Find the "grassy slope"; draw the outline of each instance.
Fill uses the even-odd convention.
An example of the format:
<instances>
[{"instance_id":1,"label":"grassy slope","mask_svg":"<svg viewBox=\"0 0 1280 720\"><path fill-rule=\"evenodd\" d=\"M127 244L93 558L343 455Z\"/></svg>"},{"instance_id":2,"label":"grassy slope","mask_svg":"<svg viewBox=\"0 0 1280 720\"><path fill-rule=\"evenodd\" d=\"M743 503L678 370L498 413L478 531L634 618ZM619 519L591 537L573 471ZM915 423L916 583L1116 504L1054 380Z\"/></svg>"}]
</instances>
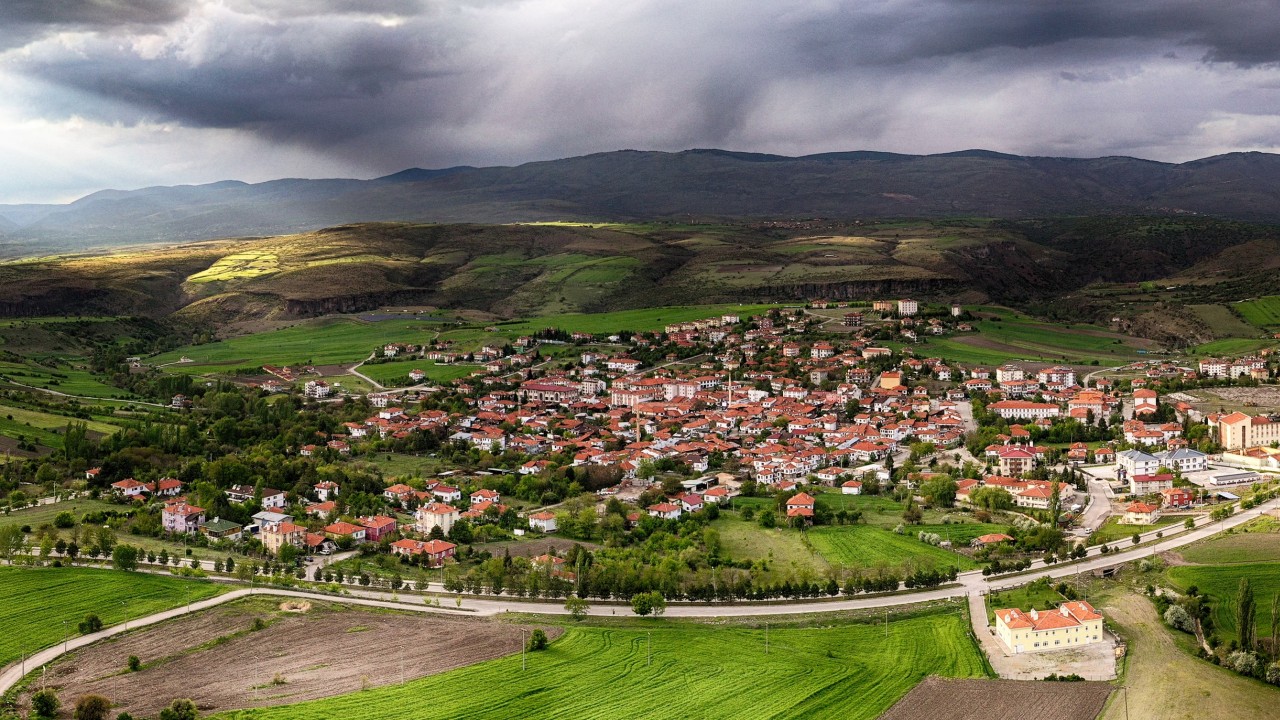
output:
<instances>
[{"instance_id":1,"label":"grassy slope","mask_svg":"<svg viewBox=\"0 0 1280 720\"><path fill-rule=\"evenodd\" d=\"M839 625L817 629L774 629L769 632L769 654L765 653L764 630L667 623L639 624L622 629L572 627L545 652L528 655L529 669L523 672L518 655L395 686L303 704L225 714L223 718L310 720L378 718L382 720L473 717L542 718L767 718L812 717L875 718L926 675L983 677L983 663L958 612L924 615L891 623L887 639L878 625ZM652 627L652 665L645 663L649 637L643 628Z\"/></svg>"},{"instance_id":2,"label":"grassy slope","mask_svg":"<svg viewBox=\"0 0 1280 720\"><path fill-rule=\"evenodd\" d=\"M1119 694L1115 695L1101 716L1101 720L1126 720L1131 717L1155 720L1180 720L1187 717L1202 720L1235 720L1239 718L1261 718L1274 716L1280 691L1194 657L1193 637L1169 630L1159 619L1150 601L1135 592L1104 601L1101 606L1109 624L1117 626L1128 644L1125 682L1127 698Z\"/></svg>"},{"instance_id":3,"label":"grassy slope","mask_svg":"<svg viewBox=\"0 0 1280 720\"><path fill-rule=\"evenodd\" d=\"M1265 296L1236 304L1235 307L1243 318L1248 322L1263 328L1275 328L1280 327L1280 296Z\"/></svg>"},{"instance_id":4,"label":"grassy slope","mask_svg":"<svg viewBox=\"0 0 1280 720\"><path fill-rule=\"evenodd\" d=\"M0 567L0 626L6 630L0 634L0 666L16 660L23 654L59 643L63 637L65 619L72 634L77 633L76 626L89 613L97 614L107 626L174 607L186 601L188 589L192 600L210 597L225 590L210 583L183 580L171 577L79 568L34 568Z\"/></svg>"},{"instance_id":5,"label":"grassy slope","mask_svg":"<svg viewBox=\"0 0 1280 720\"><path fill-rule=\"evenodd\" d=\"M965 570L977 567L975 562L964 556L922 542L913 535L900 535L883 529L861 525L815 527L808 531L808 537L820 554L832 565L863 568L916 566L921 567L954 567Z\"/></svg>"},{"instance_id":6,"label":"grassy slope","mask_svg":"<svg viewBox=\"0 0 1280 720\"><path fill-rule=\"evenodd\" d=\"M484 369L480 366L471 364L451 364L439 365L430 360L417 359L364 365L359 368L360 373L384 385L403 381L405 385L412 384L407 375L410 371L416 369L422 370L426 375L427 379L437 381L446 381L468 376Z\"/></svg>"}]
</instances>

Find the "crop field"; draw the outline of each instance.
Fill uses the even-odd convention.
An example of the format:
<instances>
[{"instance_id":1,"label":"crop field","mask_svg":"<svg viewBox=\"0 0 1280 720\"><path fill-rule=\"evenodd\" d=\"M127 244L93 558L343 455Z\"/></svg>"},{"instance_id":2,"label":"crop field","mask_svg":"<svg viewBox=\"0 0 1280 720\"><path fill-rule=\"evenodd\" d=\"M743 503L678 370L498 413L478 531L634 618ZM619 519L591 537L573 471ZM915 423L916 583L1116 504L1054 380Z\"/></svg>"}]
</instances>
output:
<instances>
[{"instance_id":1,"label":"crop field","mask_svg":"<svg viewBox=\"0 0 1280 720\"><path fill-rule=\"evenodd\" d=\"M1245 320L1259 327L1268 329L1280 327L1280 296L1265 296L1238 303L1234 306Z\"/></svg>"},{"instance_id":2,"label":"crop field","mask_svg":"<svg viewBox=\"0 0 1280 720\"><path fill-rule=\"evenodd\" d=\"M886 495L847 495L836 492L828 492L815 495L815 500L817 505L833 512L841 510L862 512L861 521L866 524L884 528L893 528L902 523L903 504ZM934 509L924 510L924 521L929 524L940 523L948 514Z\"/></svg>"},{"instance_id":3,"label":"crop field","mask_svg":"<svg viewBox=\"0 0 1280 720\"><path fill-rule=\"evenodd\" d=\"M85 370L61 367L56 370L36 365L30 365L4 361L0 361L0 377L25 385L47 389L71 395L99 398L114 398L127 399L133 397L128 391L105 384Z\"/></svg>"},{"instance_id":4,"label":"crop field","mask_svg":"<svg viewBox=\"0 0 1280 720\"><path fill-rule=\"evenodd\" d=\"M979 565L967 557L920 541L911 529L911 535L899 535L891 531L862 525L816 527L806 532L813 546L831 565L852 568L940 568L953 567L963 570L975 569Z\"/></svg>"},{"instance_id":5,"label":"crop field","mask_svg":"<svg viewBox=\"0 0 1280 720\"><path fill-rule=\"evenodd\" d=\"M1182 592L1194 584L1202 593L1210 597L1213 608L1213 619L1217 634L1225 641L1234 637L1236 631L1235 608L1240 579L1244 577L1249 577L1256 600L1256 617L1259 636L1269 635L1270 621L1269 617L1271 598L1280 592L1280 562L1262 562L1258 563L1240 563L1221 567L1215 566L1189 565L1172 567L1168 571L1169 580Z\"/></svg>"},{"instance_id":6,"label":"crop field","mask_svg":"<svg viewBox=\"0 0 1280 720\"><path fill-rule=\"evenodd\" d=\"M948 720L990 720L994 718L1035 718L1039 720L1095 720L1113 689L1110 684L1099 682L1031 682L1012 680L967 680L930 677L922 682L880 719L883 720L919 720L923 718L944 718Z\"/></svg>"},{"instance_id":7,"label":"crop field","mask_svg":"<svg viewBox=\"0 0 1280 720\"><path fill-rule=\"evenodd\" d=\"M1266 348L1277 346L1277 341L1273 339L1249 338L1227 338L1209 342L1196 346L1191 352L1196 356L1200 357L1230 355L1242 355Z\"/></svg>"},{"instance_id":8,"label":"crop field","mask_svg":"<svg viewBox=\"0 0 1280 720\"><path fill-rule=\"evenodd\" d=\"M331 718L395 720L472 717L609 719L618 718L785 718L834 717L869 720L877 717L927 675L982 678L986 673L979 651L968 636L964 616L953 611L920 615L890 622L887 635L880 624L841 624L820 628L772 628L766 654L765 629L709 626L656 621L613 628L574 626L542 652L528 654L528 669L522 672L520 656L494 660L401 685L302 704L224 714L222 720L327 720Z\"/></svg>"},{"instance_id":9,"label":"crop field","mask_svg":"<svg viewBox=\"0 0 1280 720\"><path fill-rule=\"evenodd\" d=\"M76 626L89 613L97 614L107 626L158 612L184 603L187 599L196 600L214 596L225 590L213 584L145 574L80 568L34 568L0 567L0 626L6 630L0 634L0 665L4 665L32 652L62 641L64 634L64 620L72 634L76 633Z\"/></svg>"},{"instance_id":10,"label":"crop field","mask_svg":"<svg viewBox=\"0 0 1280 720\"><path fill-rule=\"evenodd\" d=\"M208 268L187 278L188 283L201 283L252 278L281 271L277 254L269 252L247 251L225 256L215 262Z\"/></svg>"},{"instance_id":11,"label":"crop field","mask_svg":"<svg viewBox=\"0 0 1280 720\"><path fill-rule=\"evenodd\" d=\"M1042 322L1005 308L979 305L968 309L985 318L973 323L977 333L961 333L949 338L936 339L924 337L919 351L953 361L967 363L996 364L1011 360L1033 360L1080 363L1096 361L1103 364L1139 358L1138 349L1151 349L1152 343L1108 331L1104 328L1081 324L1065 325Z\"/></svg>"}]
</instances>

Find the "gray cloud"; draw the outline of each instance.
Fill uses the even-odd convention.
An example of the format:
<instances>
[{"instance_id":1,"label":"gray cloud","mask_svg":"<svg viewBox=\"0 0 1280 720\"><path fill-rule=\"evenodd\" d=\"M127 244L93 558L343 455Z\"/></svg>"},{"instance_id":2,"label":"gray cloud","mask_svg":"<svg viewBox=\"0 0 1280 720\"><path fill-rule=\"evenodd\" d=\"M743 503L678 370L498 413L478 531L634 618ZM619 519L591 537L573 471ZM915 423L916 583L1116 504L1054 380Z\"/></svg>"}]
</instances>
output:
<instances>
[{"instance_id":1,"label":"gray cloud","mask_svg":"<svg viewBox=\"0 0 1280 720\"><path fill-rule=\"evenodd\" d=\"M0 70L47 88L23 110L54 120L74 114L104 123L177 123L185 128L239 131L371 168L518 161L625 147L672 149L704 145L792 153L863 148L921 152L979 146L1028 153L1186 155L1239 137L1250 143L1265 135L1266 124L1223 120L1224 115L1270 113L1272 95L1253 88L1280 80L1280 14L1253 0L883 0L746 3L730 0L649 0L612 4L583 0L221 0L104 0L60 3L22 0L0 4L0 47L23 47L0 57ZM73 43L57 41L55 33L80 32Z\"/></svg>"}]
</instances>

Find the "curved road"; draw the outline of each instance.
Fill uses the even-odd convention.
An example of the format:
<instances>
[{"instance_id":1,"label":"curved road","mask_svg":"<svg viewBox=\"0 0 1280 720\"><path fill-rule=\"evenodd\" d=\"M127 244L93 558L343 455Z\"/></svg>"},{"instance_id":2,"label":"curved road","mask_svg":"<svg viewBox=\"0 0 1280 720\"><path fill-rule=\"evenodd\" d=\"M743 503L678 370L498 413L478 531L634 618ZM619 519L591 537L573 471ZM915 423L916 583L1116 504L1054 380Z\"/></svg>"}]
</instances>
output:
<instances>
[{"instance_id":1,"label":"curved road","mask_svg":"<svg viewBox=\"0 0 1280 720\"><path fill-rule=\"evenodd\" d=\"M1193 531L1177 527L1163 528L1164 533L1175 535L1157 542L1104 555L1094 554L1078 562L1046 566L1042 561L1035 561L1031 569L1017 575L989 578L976 571L961 573L956 584L926 591L835 600L742 605L671 603L665 613L668 617L749 617L880 608L967 597L1019 586L1043 577L1062 578L1151 556L1195 542L1254 519L1268 510L1280 508L1280 499L1275 499L1222 521L1210 522L1204 517ZM541 602L510 598L479 599L467 598L460 603L445 596L439 606L399 601L393 592L347 589L348 595L338 596L322 593L264 587L237 589L216 597L151 615L70 640L65 645L67 652L132 629L150 625L253 595L272 595L410 611L472 616L491 616L510 612L567 615L561 602ZM8 691L31 669L50 662L64 654L64 644L58 644L10 666L0 674L0 696ZM633 615L628 606L595 604L587 612L592 616ZM1142 536L1144 542L1155 538L1156 530Z\"/></svg>"}]
</instances>

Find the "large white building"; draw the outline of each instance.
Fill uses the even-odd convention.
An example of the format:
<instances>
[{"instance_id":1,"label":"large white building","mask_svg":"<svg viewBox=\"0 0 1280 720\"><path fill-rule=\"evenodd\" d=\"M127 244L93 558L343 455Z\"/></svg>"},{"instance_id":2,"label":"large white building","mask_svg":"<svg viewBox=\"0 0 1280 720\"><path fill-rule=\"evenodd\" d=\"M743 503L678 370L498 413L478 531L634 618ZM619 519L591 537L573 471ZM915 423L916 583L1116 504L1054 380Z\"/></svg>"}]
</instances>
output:
<instances>
[{"instance_id":1,"label":"large white building","mask_svg":"<svg viewBox=\"0 0 1280 720\"><path fill-rule=\"evenodd\" d=\"M990 404L987 409L1006 419L1036 419L1056 417L1061 413L1058 405L1049 403L1040 403L1017 400L1003 400Z\"/></svg>"},{"instance_id":2,"label":"large white building","mask_svg":"<svg viewBox=\"0 0 1280 720\"><path fill-rule=\"evenodd\" d=\"M1086 601L1073 601L1062 604L1057 611L1039 611L1035 609L1025 612L1018 609L1001 609L995 611L997 636L1013 653L1040 652L1074 647L1103 641L1103 617Z\"/></svg>"},{"instance_id":3,"label":"large white building","mask_svg":"<svg viewBox=\"0 0 1280 720\"><path fill-rule=\"evenodd\" d=\"M1119 475L1123 478L1131 477L1137 475L1155 475L1160 465L1160 461L1156 456L1134 449L1117 452L1116 461Z\"/></svg>"}]
</instances>

